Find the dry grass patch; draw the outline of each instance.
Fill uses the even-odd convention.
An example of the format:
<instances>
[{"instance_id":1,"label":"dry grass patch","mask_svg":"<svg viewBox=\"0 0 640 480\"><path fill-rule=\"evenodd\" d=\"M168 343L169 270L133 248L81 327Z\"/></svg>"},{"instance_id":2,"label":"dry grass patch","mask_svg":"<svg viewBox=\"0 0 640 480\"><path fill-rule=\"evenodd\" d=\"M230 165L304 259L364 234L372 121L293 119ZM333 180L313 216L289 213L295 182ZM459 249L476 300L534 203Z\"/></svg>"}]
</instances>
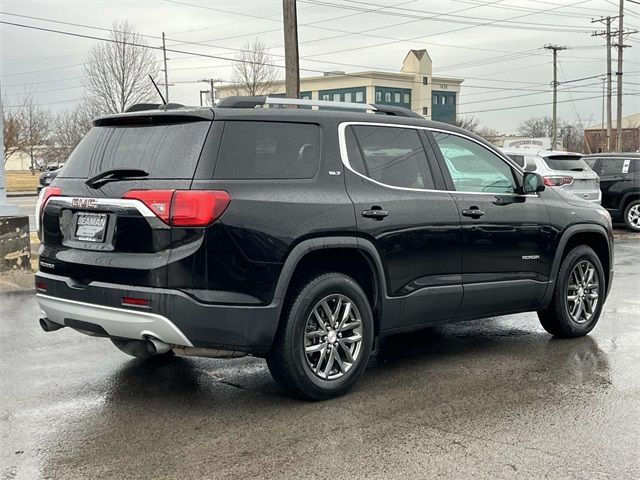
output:
<instances>
[{"instance_id":1,"label":"dry grass patch","mask_svg":"<svg viewBox=\"0 0 640 480\"><path fill-rule=\"evenodd\" d=\"M15 192L30 191L36 191L39 179L39 174L32 175L31 172L17 171L8 171L5 173L6 189L7 193Z\"/></svg>"}]
</instances>

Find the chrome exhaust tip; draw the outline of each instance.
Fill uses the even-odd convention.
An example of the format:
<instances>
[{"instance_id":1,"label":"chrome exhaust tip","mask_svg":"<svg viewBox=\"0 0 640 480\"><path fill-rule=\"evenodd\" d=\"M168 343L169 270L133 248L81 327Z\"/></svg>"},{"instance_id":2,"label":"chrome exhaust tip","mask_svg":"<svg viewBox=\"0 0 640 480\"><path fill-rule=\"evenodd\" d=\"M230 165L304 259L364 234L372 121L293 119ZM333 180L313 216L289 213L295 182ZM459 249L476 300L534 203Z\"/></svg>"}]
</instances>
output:
<instances>
[{"instance_id":1,"label":"chrome exhaust tip","mask_svg":"<svg viewBox=\"0 0 640 480\"><path fill-rule=\"evenodd\" d=\"M151 355L158 355L166 353L174 348L173 346L152 337L147 339L146 345L147 349Z\"/></svg>"},{"instance_id":2,"label":"chrome exhaust tip","mask_svg":"<svg viewBox=\"0 0 640 480\"><path fill-rule=\"evenodd\" d=\"M41 317L39 320L39 324L43 331L46 332L52 332L60 329L65 327L65 325L61 325L52 321L45 317Z\"/></svg>"}]
</instances>

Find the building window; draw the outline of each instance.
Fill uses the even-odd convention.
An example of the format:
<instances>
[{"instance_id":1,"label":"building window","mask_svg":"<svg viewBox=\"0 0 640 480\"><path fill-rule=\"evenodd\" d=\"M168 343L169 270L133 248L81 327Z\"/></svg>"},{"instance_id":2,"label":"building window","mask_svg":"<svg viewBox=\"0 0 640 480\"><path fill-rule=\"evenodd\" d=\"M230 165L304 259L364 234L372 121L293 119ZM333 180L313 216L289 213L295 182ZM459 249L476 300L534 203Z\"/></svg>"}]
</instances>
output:
<instances>
[{"instance_id":1,"label":"building window","mask_svg":"<svg viewBox=\"0 0 640 480\"><path fill-rule=\"evenodd\" d=\"M364 93L361 91L357 91L355 94L356 103L357 102L361 103L364 102Z\"/></svg>"},{"instance_id":2,"label":"building window","mask_svg":"<svg viewBox=\"0 0 640 480\"><path fill-rule=\"evenodd\" d=\"M434 105L438 105L438 97L439 99L438 95L434 94L433 96L432 94L432 104Z\"/></svg>"},{"instance_id":3,"label":"building window","mask_svg":"<svg viewBox=\"0 0 640 480\"><path fill-rule=\"evenodd\" d=\"M378 102L378 103L382 101L382 92L377 90L375 94L376 102Z\"/></svg>"},{"instance_id":4,"label":"building window","mask_svg":"<svg viewBox=\"0 0 640 480\"><path fill-rule=\"evenodd\" d=\"M385 92L385 102L391 102L391 92Z\"/></svg>"},{"instance_id":5,"label":"building window","mask_svg":"<svg viewBox=\"0 0 640 480\"><path fill-rule=\"evenodd\" d=\"M322 94L322 100L327 101L331 100L330 99L330 95L328 94Z\"/></svg>"},{"instance_id":6,"label":"building window","mask_svg":"<svg viewBox=\"0 0 640 480\"><path fill-rule=\"evenodd\" d=\"M344 101L347 102L352 102L352 96L351 92L347 92L345 93L344 94Z\"/></svg>"},{"instance_id":7,"label":"building window","mask_svg":"<svg viewBox=\"0 0 640 480\"><path fill-rule=\"evenodd\" d=\"M428 77L424 76L426 77L423 77L423 85L428 85Z\"/></svg>"},{"instance_id":8,"label":"building window","mask_svg":"<svg viewBox=\"0 0 640 480\"><path fill-rule=\"evenodd\" d=\"M401 94L399 92L395 92L394 95L394 102L397 103L401 103Z\"/></svg>"},{"instance_id":9,"label":"building window","mask_svg":"<svg viewBox=\"0 0 640 480\"><path fill-rule=\"evenodd\" d=\"M341 100L341 95L338 93L334 93L333 96L333 101L340 102Z\"/></svg>"},{"instance_id":10,"label":"building window","mask_svg":"<svg viewBox=\"0 0 640 480\"><path fill-rule=\"evenodd\" d=\"M428 107L423 107L423 115L426 115L424 116L428 115Z\"/></svg>"},{"instance_id":11,"label":"building window","mask_svg":"<svg viewBox=\"0 0 640 480\"><path fill-rule=\"evenodd\" d=\"M454 105L454 98L453 96L449 96L448 95L447 100L448 105Z\"/></svg>"},{"instance_id":12,"label":"building window","mask_svg":"<svg viewBox=\"0 0 640 480\"><path fill-rule=\"evenodd\" d=\"M404 93L403 95L404 99L404 103L406 104L410 104L410 95L408 93Z\"/></svg>"}]
</instances>

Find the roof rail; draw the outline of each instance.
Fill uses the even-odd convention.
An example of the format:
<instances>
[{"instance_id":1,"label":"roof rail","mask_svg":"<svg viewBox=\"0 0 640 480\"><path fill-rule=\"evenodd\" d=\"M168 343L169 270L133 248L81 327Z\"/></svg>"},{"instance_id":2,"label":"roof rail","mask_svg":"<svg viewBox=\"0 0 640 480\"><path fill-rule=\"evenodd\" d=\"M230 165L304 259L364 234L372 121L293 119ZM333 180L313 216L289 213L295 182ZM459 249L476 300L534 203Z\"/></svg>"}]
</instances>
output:
<instances>
[{"instance_id":1,"label":"roof rail","mask_svg":"<svg viewBox=\"0 0 640 480\"><path fill-rule=\"evenodd\" d=\"M290 105L316 107L320 108L341 109L368 111L390 115L406 117L424 118L411 110L400 107L362 103L299 99L295 99L283 97L255 96L233 96L222 99L217 106L220 108L253 108L262 107L266 105Z\"/></svg>"}]
</instances>

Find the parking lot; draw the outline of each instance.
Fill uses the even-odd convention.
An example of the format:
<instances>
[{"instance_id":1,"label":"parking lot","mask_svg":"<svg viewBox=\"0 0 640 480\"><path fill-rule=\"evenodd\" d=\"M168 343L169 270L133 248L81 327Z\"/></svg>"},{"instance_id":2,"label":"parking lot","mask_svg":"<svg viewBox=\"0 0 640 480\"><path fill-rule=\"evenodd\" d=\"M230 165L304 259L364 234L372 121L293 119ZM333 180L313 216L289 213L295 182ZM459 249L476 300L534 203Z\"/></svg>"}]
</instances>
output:
<instances>
[{"instance_id":1,"label":"parking lot","mask_svg":"<svg viewBox=\"0 0 640 480\"><path fill-rule=\"evenodd\" d=\"M616 241L616 279L599 325L590 336L574 340L554 340L541 329L533 313L441 327L385 339L353 392L345 397L317 404L293 400L275 386L262 359L220 360L178 357L162 362L133 360L116 350L108 341L82 335L67 329L45 335L37 325L38 308L32 295L5 296L0 299L0 361L0 479L45 478L57 479L116 478L543 478L625 479L640 478L640 277L640 241L625 239Z\"/></svg>"}]
</instances>

